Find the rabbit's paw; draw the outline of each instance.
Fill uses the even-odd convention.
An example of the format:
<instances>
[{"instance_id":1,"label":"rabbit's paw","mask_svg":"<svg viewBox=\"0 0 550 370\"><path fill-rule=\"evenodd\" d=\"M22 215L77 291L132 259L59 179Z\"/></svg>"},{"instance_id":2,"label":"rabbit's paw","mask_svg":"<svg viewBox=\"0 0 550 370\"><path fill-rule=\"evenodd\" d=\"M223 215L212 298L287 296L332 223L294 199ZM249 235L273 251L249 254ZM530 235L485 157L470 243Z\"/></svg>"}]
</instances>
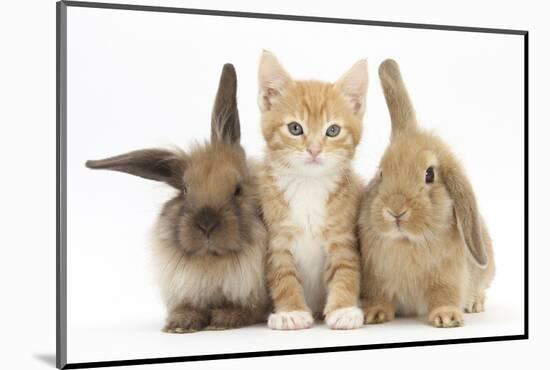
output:
<instances>
[{"instance_id":1,"label":"rabbit's paw","mask_svg":"<svg viewBox=\"0 0 550 370\"><path fill-rule=\"evenodd\" d=\"M379 304L367 307L364 308L365 324L377 324L382 323L393 320L395 316L395 311L392 305L388 303L384 304Z\"/></svg>"},{"instance_id":2,"label":"rabbit's paw","mask_svg":"<svg viewBox=\"0 0 550 370\"><path fill-rule=\"evenodd\" d=\"M464 310L468 313L479 313L484 311L485 309L485 296L482 292L481 294L477 295L474 296L470 302L468 302Z\"/></svg>"},{"instance_id":3,"label":"rabbit's paw","mask_svg":"<svg viewBox=\"0 0 550 370\"><path fill-rule=\"evenodd\" d=\"M243 309L214 309L211 313L211 320L208 329L213 330L221 330L246 326L251 324L251 313Z\"/></svg>"},{"instance_id":4,"label":"rabbit's paw","mask_svg":"<svg viewBox=\"0 0 550 370\"><path fill-rule=\"evenodd\" d=\"M442 306L434 309L430 312L428 319L430 324L435 327L440 328L447 328L458 327L463 326L463 318L462 313L457 307L453 306Z\"/></svg>"},{"instance_id":5,"label":"rabbit's paw","mask_svg":"<svg viewBox=\"0 0 550 370\"><path fill-rule=\"evenodd\" d=\"M164 326L163 331L169 333L186 333L195 332L203 329L208 323L208 317L200 313L190 312L184 313L174 313L169 315Z\"/></svg>"}]
</instances>

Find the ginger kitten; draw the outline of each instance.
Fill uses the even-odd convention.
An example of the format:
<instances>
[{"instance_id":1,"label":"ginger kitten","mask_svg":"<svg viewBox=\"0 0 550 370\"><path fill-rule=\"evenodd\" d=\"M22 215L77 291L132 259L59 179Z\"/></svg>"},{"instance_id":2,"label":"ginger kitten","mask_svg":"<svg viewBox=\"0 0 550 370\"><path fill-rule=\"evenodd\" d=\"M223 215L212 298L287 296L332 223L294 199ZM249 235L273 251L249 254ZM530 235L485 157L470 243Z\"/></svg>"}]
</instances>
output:
<instances>
[{"instance_id":1,"label":"ginger kitten","mask_svg":"<svg viewBox=\"0 0 550 370\"><path fill-rule=\"evenodd\" d=\"M360 182L351 169L351 161L361 137L368 77L366 60L359 61L336 83L293 80L272 53L263 51L259 68L259 101L262 131L267 144L267 154L261 169L260 191L262 211L270 234L267 263L267 280L275 311L269 317L268 326L273 329L301 329L311 327L315 318L323 318L332 329L352 329L363 325L363 312L358 308L360 277L359 254L355 231L360 194Z\"/></svg>"}]
</instances>

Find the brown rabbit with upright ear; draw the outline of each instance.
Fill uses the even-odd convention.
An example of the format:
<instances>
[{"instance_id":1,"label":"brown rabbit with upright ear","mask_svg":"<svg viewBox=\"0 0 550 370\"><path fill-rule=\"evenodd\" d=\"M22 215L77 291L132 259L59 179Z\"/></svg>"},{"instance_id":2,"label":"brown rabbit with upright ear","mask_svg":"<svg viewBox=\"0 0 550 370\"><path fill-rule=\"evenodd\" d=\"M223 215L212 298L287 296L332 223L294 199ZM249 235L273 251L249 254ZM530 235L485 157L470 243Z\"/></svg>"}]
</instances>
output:
<instances>
[{"instance_id":1,"label":"brown rabbit with upright ear","mask_svg":"<svg viewBox=\"0 0 550 370\"><path fill-rule=\"evenodd\" d=\"M232 64L226 64L223 69L212 115L211 143L196 148L189 153L157 149L140 150L107 159L86 162L89 168L119 171L169 184L178 191L177 196L165 204L156 224L153 237L153 246L158 265L161 291L168 310L165 331L178 333L196 331L205 328L220 329L238 327L265 321L269 309L264 274L267 233L260 217L256 191L257 187L254 172L246 160L245 153L240 144L240 126L236 98L236 74Z\"/></svg>"},{"instance_id":2,"label":"brown rabbit with upright ear","mask_svg":"<svg viewBox=\"0 0 550 370\"><path fill-rule=\"evenodd\" d=\"M479 312L484 310L485 291L493 278L495 269L492 246L485 224L479 213L472 188L462 168L446 144L437 137L418 128L414 111L395 60L386 60L378 69L392 124L391 142L380 163L380 172L369 184L362 201L359 224L363 269L362 297L366 323L378 323L394 319L395 312L406 314L428 314L428 320L434 327L454 327L463 325L462 312Z\"/></svg>"}]
</instances>

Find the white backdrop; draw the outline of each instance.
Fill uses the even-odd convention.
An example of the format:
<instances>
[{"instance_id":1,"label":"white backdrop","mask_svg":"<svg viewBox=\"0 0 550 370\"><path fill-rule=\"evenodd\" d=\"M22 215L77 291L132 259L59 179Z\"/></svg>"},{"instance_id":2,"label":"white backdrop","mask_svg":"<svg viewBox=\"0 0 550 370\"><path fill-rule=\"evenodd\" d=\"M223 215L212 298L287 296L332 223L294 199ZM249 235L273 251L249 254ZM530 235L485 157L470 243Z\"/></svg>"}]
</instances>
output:
<instances>
[{"instance_id":1,"label":"white backdrop","mask_svg":"<svg viewBox=\"0 0 550 370\"><path fill-rule=\"evenodd\" d=\"M346 25L77 8L68 8L68 284L69 362L169 356L464 337L521 334L523 330L523 172L523 38L519 36ZM377 67L387 56L398 60L423 127L436 129L452 146L467 168L495 243L497 277L488 293L487 313L466 317L466 327L450 331L433 330L423 320L405 320L346 333L334 333L323 327L299 333L274 333L263 327L179 336L159 333L165 316L151 272L148 233L163 202L173 194L167 186L122 174L85 169L84 161L145 147L179 145L185 148L193 141L209 138L209 117L222 65L228 61L236 65L239 83L238 93L244 146L252 157L261 157L263 148L256 97L257 62L262 48L273 51L294 77L334 81L360 58L368 58L370 78L364 136L354 163L357 171L366 179L370 178L389 139L389 119L377 76Z\"/></svg>"}]
</instances>

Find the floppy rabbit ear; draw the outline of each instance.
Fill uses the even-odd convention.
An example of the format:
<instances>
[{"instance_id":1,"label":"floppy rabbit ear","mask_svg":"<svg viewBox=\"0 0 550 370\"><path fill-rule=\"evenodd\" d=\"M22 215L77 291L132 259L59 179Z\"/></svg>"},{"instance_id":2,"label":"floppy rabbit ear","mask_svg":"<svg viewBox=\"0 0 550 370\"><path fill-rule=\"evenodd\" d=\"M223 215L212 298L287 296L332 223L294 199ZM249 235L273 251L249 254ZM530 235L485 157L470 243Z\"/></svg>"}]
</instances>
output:
<instances>
[{"instance_id":1,"label":"floppy rabbit ear","mask_svg":"<svg viewBox=\"0 0 550 370\"><path fill-rule=\"evenodd\" d=\"M457 226L471 255L477 264L482 268L487 265L488 259L483 239L481 221L472 187L461 169L454 168L443 175L446 187L453 201Z\"/></svg>"},{"instance_id":2,"label":"floppy rabbit ear","mask_svg":"<svg viewBox=\"0 0 550 370\"><path fill-rule=\"evenodd\" d=\"M152 180L164 182L178 189L182 189L183 185L183 174L185 167L185 160L182 154L178 154L170 151L157 149L143 149L100 160L87 160L86 167L93 169L105 169L122 172Z\"/></svg>"},{"instance_id":3,"label":"floppy rabbit ear","mask_svg":"<svg viewBox=\"0 0 550 370\"><path fill-rule=\"evenodd\" d=\"M387 59L379 66L379 75L385 98L389 110L392 127L392 138L401 133L416 129L416 117L414 109L401 75L398 64L393 59Z\"/></svg>"},{"instance_id":4,"label":"floppy rabbit ear","mask_svg":"<svg viewBox=\"0 0 550 370\"><path fill-rule=\"evenodd\" d=\"M238 144L240 140L240 124L236 98L237 86L237 78L234 66L231 64L224 64L222 71L212 114L211 125L211 142L224 142L234 144Z\"/></svg>"},{"instance_id":5,"label":"floppy rabbit ear","mask_svg":"<svg viewBox=\"0 0 550 370\"><path fill-rule=\"evenodd\" d=\"M273 104L293 80L283 67L274 54L264 49L260 60L258 73L259 85L258 102L261 112L265 112L270 110Z\"/></svg>"}]
</instances>

